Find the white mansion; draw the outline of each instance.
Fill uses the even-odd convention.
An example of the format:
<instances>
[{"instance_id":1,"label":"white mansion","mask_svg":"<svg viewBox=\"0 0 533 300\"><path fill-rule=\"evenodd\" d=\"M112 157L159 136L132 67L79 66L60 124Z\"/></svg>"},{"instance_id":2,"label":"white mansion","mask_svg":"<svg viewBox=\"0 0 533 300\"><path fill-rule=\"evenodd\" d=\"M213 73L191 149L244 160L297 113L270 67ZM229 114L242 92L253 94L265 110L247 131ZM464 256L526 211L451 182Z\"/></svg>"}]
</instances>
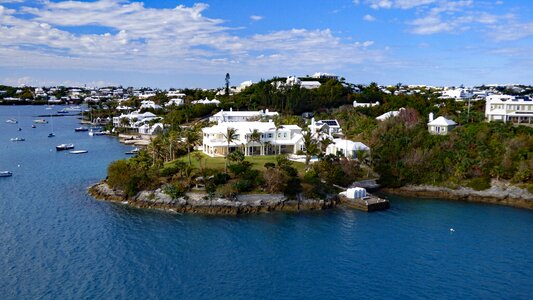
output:
<instances>
[{"instance_id":1,"label":"white mansion","mask_svg":"<svg viewBox=\"0 0 533 300\"><path fill-rule=\"evenodd\" d=\"M251 155L265 155L287 153L291 153L295 154L298 150L302 150L303 144L303 140L302 129L296 125L283 125L277 129L273 121L265 122L255 122L246 121L242 122L222 122L211 127L202 128L203 136L202 152L210 156L225 156L228 152L232 152L240 148L246 156ZM233 128L237 131L233 138L234 140L230 142L228 150L227 135L228 128ZM256 130L260 135L260 142L256 141L251 141L251 134Z\"/></svg>"},{"instance_id":2,"label":"white mansion","mask_svg":"<svg viewBox=\"0 0 533 300\"><path fill-rule=\"evenodd\" d=\"M203 139L201 150L206 154L212 157L225 155L239 149L243 152L245 156L258 155L295 154L304 150L304 140L302 128L296 125L283 125L276 127L275 123L271 120L266 122L254 121L241 121L231 122L218 119L218 124L213 126L202 129ZM368 147L362 143L336 138L333 136L341 134L341 130L340 126L336 120L323 120L315 121L313 117L308 129L311 133L313 138L319 142L329 139L331 142L326 149L326 154L342 154L352 158L356 157L357 151L369 151ZM236 132L229 144L227 137L229 128L234 128ZM251 138L254 133L258 135L257 141Z\"/></svg>"},{"instance_id":3,"label":"white mansion","mask_svg":"<svg viewBox=\"0 0 533 300\"><path fill-rule=\"evenodd\" d=\"M488 122L498 120L498 121L518 123L527 123L531 124L533 119L533 102L529 97L520 98L508 95L492 95L486 97L486 101L485 116Z\"/></svg>"}]
</instances>

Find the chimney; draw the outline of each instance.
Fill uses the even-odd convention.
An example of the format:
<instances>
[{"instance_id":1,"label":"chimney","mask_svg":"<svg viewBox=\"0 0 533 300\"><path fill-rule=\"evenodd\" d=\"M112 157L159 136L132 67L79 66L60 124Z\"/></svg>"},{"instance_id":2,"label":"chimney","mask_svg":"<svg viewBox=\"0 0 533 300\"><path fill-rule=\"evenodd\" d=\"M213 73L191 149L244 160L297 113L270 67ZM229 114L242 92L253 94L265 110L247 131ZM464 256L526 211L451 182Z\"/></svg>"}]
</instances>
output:
<instances>
[{"instance_id":1,"label":"chimney","mask_svg":"<svg viewBox=\"0 0 533 300\"><path fill-rule=\"evenodd\" d=\"M434 119L434 115L431 111L429 114L429 122L432 122Z\"/></svg>"}]
</instances>

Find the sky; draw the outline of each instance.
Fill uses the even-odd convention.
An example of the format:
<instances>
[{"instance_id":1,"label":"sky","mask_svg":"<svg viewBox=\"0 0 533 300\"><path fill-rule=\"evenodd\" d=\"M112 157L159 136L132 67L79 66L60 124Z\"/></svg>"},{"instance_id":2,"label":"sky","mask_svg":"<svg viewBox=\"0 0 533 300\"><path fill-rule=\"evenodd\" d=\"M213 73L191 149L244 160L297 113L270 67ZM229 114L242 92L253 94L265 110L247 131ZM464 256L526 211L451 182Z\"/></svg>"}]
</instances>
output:
<instances>
[{"instance_id":1,"label":"sky","mask_svg":"<svg viewBox=\"0 0 533 300\"><path fill-rule=\"evenodd\" d=\"M274 77L311 75L317 72L334 74L345 78L348 82L365 84L375 82L385 85L402 83L446 86L517 83L533 85L533 0L503 0L499 1L477 0L271 0L151 1L97 0L90 1L0 0L0 84L46 86L54 85L89 86L121 85L139 87L176 88L215 88L224 86L225 73L230 73L232 86L247 80L257 81Z\"/></svg>"}]
</instances>

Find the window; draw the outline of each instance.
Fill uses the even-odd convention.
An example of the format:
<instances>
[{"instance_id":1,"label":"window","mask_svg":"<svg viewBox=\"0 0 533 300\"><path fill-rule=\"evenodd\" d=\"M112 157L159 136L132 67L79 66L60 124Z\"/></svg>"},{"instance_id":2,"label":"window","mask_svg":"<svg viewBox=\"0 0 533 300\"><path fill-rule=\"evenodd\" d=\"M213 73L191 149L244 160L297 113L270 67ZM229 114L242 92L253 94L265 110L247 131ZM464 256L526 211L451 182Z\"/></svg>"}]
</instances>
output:
<instances>
[{"instance_id":1,"label":"window","mask_svg":"<svg viewBox=\"0 0 533 300\"><path fill-rule=\"evenodd\" d=\"M268 136L268 138L272 138L272 133L269 133Z\"/></svg>"}]
</instances>

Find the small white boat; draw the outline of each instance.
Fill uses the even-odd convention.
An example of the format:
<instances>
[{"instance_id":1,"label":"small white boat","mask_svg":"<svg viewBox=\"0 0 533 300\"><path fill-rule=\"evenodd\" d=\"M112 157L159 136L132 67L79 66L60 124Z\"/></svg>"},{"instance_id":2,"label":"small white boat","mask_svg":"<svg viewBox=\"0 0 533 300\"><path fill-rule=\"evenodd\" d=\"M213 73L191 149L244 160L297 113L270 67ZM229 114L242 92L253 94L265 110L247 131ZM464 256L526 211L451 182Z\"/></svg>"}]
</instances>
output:
<instances>
[{"instance_id":1,"label":"small white boat","mask_svg":"<svg viewBox=\"0 0 533 300\"><path fill-rule=\"evenodd\" d=\"M56 150L59 151L74 149L74 144L61 144L57 146L56 145Z\"/></svg>"},{"instance_id":2,"label":"small white boat","mask_svg":"<svg viewBox=\"0 0 533 300\"><path fill-rule=\"evenodd\" d=\"M88 136L96 136L103 135L107 135L110 133L106 131L96 131L91 129L88 134L90 135Z\"/></svg>"},{"instance_id":3,"label":"small white boat","mask_svg":"<svg viewBox=\"0 0 533 300\"><path fill-rule=\"evenodd\" d=\"M48 122L47 120L43 119L37 119L33 120L33 123L38 124L47 124Z\"/></svg>"},{"instance_id":4,"label":"small white boat","mask_svg":"<svg viewBox=\"0 0 533 300\"><path fill-rule=\"evenodd\" d=\"M8 171L0 171L0 177L8 177L12 176L12 172Z\"/></svg>"},{"instance_id":5,"label":"small white boat","mask_svg":"<svg viewBox=\"0 0 533 300\"><path fill-rule=\"evenodd\" d=\"M12 118L8 119L7 118L6 123L14 124L17 124L18 122L16 119Z\"/></svg>"},{"instance_id":6,"label":"small white boat","mask_svg":"<svg viewBox=\"0 0 533 300\"><path fill-rule=\"evenodd\" d=\"M88 152L88 150L73 150L68 152L71 154L83 154Z\"/></svg>"},{"instance_id":7,"label":"small white boat","mask_svg":"<svg viewBox=\"0 0 533 300\"><path fill-rule=\"evenodd\" d=\"M24 138L16 137L14 138L9 139L14 142L21 141L25 141L25 139Z\"/></svg>"},{"instance_id":8,"label":"small white boat","mask_svg":"<svg viewBox=\"0 0 533 300\"><path fill-rule=\"evenodd\" d=\"M125 152L125 154L129 155L133 155L138 153L139 152L139 148L135 148L129 151Z\"/></svg>"}]
</instances>

